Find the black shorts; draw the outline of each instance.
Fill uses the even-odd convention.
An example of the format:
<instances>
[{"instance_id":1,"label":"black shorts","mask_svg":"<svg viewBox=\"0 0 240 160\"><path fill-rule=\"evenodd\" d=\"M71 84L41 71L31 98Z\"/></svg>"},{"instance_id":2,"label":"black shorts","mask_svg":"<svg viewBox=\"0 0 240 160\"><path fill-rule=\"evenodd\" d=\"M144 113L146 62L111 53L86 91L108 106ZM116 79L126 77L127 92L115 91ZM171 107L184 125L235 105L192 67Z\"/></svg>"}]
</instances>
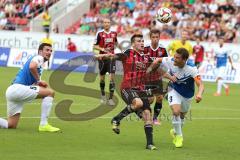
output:
<instances>
[{"instance_id":1,"label":"black shorts","mask_svg":"<svg viewBox=\"0 0 240 160\"><path fill-rule=\"evenodd\" d=\"M163 88L163 84L162 80L157 80L155 81L150 81L145 84L145 88L146 90L151 89L157 90L157 92L156 90L157 94L162 94L164 89Z\"/></svg>"},{"instance_id":2,"label":"black shorts","mask_svg":"<svg viewBox=\"0 0 240 160\"><path fill-rule=\"evenodd\" d=\"M99 67L100 75L104 75L108 72L109 73L115 73L116 69L116 61L114 60L99 60L98 63L99 63Z\"/></svg>"},{"instance_id":3,"label":"black shorts","mask_svg":"<svg viewBox=\"0 0 240 160\"><path fill-rule=\"evenodd\" d=\"M122 89L121 92L121 96L125 103L128 105L132 104L132 101L136 98L140 98L143 102L143 107L139 109L142 110L140 111L146 110L146 109L151 111L150 102L149 104L148 97L140 97L138 93L141 90L135 89Z\"/></svg>"}]
</instances>

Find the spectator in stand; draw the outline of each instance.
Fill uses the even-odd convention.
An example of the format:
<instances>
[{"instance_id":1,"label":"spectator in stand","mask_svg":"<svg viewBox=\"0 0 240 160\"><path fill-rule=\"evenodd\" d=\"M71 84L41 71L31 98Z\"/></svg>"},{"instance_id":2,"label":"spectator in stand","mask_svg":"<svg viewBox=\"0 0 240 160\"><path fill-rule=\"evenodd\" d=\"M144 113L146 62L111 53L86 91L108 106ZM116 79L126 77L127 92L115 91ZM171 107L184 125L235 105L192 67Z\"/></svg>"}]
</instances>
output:
<instances>
[{"instance_id":1,"label":"spectator in stand","mask_svg":"<svg viewBox=\"0 0 240 160\"><path fill-rule=\"evenodd\" d=\"M9 17L14 17L16 12L16 9L13 3L13 2L10 1L12 0L7 0L5 4L5 12L8 16L9 14Z\"/></svg>"},{"instance_id":2,"label":"spectator in stand","mask_svg":"<svg viewBox=\"0 0 240 160\"><path fill-rule=\"evenodd\" d=\"M72 42L70 37L69 36L68 41L67 48L69 52L77 52L77 48L74 42Z\"/></svg>"},{"instance_id":3,"label":"spectator in stand","mask_svg":"<svg viewBox=\"0 0 240 160\"><path fill-rule=\"evenodd\" d=\"M22 17L23 17L31 18L32 15L30 13L31 5L30 7L30 2L31 1L27 0L23 2L25 3L23 4L21 9L20 10L19 16Z\"/></svg>"}]
</instances>

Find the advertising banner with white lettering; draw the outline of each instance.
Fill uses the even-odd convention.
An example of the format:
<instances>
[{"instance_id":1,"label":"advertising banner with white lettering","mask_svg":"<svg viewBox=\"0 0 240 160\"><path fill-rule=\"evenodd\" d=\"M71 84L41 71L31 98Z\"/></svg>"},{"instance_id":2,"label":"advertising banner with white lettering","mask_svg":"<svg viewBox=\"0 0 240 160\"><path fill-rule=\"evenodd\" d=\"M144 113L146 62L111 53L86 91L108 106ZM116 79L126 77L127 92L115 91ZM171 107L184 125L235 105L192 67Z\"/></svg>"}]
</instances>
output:
<instances>
[{"instance_id":1,"label":"advertising banner with white lettering","mask_svg":"<svg viewBox=\"0 0 240 160\"><path fill-rule=\"evenodd\" d=\"M51 70L63 70L67 71L86 72L96 72L96 68L97 60L96 62L93 58L93 53L89 53L73 52L59 51L55 51L53 57L51 66Z\"/></svg>"},{"instance_id":2,"label":"advertising banner with white lettering","mask_svg":"<svg viewBox=\"0 0 240 160\"><path fill-rule=\"evenodd\" d=\"M204 49L205 47L204 60L202 64L199 69L199 71L202 77L203 81L215 82L216 81L216 77L218 73L218 69L216 67L216 63L215 59L216 49L217 48L219 44L215 43L203 43ZM233 70L230 64L228 60L228 62L225 71L225 77L222 77L229 83L240 83L240 48L238 45L234 44L224 44L228 51L228 54L231 58L233 62L234 69Z\"/></svg>"},{"instance_id":3,"label":"advertising banner with white lettering","mask_svg":"<svg viewBox=\"0 0 240 160\"><path fill-rule=\"evenodd\" d=\"M46 35L43 33L34 33L18 32L4 31L0 31L0 47L22 48L31 49L37 49L37 48L41 41ZM51 34L50 37L53 40L54 44L53 43L54 50L61 51L66 51L67 39L69 37L71 37L73 42L76 43L78 51L84 53L92 52L94 40L95 36L77 35L53 34ZM200 73L204 81L208 81L213 82L216 78L216 73L214 57L215 55L215 48L220 44L216 43L204 42L200 44L202 44L205 49L204 57L204 61L200 69ZM239 78L240 73L239 69L240 61L240 46L237 44L224 44L229 50L229 54L233 60L233 63L236 70L231 70L229 63L226 70L226 78L229 83L240 83L240 76ZM11 54L8 66L19 66L17 59L21 58L25 58L26 54L21 52L25 49L14 49L14 54L14 56L11 50ZM130 47L130 42L128 38L119 37L118 40L121 46L125 49ZM172 40L160 40L160 42L163 46L167 47ZM145 41L145 44L149 44L149 39L146 37L144 37ZM121 73L122 71L118 69L118 73ZM195 42L190 43L194 46ZM120 50L116 50L116 52L120 52ZM16 56L17 53L20 56ZM120 67L122 65L117 65Z\"/></svg>"}]
</instances>

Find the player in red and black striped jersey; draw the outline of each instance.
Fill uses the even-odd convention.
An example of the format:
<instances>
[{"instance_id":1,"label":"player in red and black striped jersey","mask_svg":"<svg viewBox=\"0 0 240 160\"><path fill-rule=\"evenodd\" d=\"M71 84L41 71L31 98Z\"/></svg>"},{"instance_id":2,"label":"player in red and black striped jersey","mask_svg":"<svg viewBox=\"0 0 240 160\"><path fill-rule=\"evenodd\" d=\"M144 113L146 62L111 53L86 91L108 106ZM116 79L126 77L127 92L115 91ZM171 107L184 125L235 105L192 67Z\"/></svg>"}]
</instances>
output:
<instances>
[{"instance_id":1,"label":"player in red and black striped jersey","mask_svg":"<svg viewBox=\"0 0 240 160\"><path fill-rule=\"evenodd\" d=\"M150 60L148 56L144 54L144 41L142 35L133 35L131 39L132 49L127 49L124 53L112 55L108 54L102 55L98 55L94 56L98 59L101 58L111 58L122 61L124 74L123 79L121 85L121 95L123 99L127 105L121 112L112 119L113 131L119 135L120 131L119 125L121 120L129 114L133 112L142 112L142 117L145 123L144 127L147 141L146 149L153 150L157 149L153 144L153 136L152 132L153 132L151 112L150 104L147 96L143 96L139 93L144 92L144 87L147 67Z\"/></svg>"},{"instance_id":2,"label":"player in red and black striped jersey","mask_svg":"<svg viewBox=\"0 0 240 160\"><path fill-rule=\"evenodd\" d=\"M115 104L112 98L113 98L113 94L115 89L114 74L115 76L116 66L115 61L110 59L106 59L108 60L99 60L100 81L101 97L101 103L106 103L107 101L109 105L115 105ZM117 37L117 33L112 31L110 31L110 19L106 18L104 19L103 20L103 30L98 32L96 36L94 47L93 46L94 49L99 51L99 54L114 54L114 49L116 45L118 45ZM110 82L109 87L110 95L108 101L107 100L105 94L105 74L108 72L110 75Z\"/></svg>"},{"instance_id":3,"label":"player in red and black striped jersey","mask_svg":"<svg viewBox=\"0 0 240 160\"><path fill-rule=\"evenodd\" d=\"M167 52L165 48L159 44L160 36L160 31L156 29L154 29L150 31L150 36L151 44L145 47L144 50L144 54L149 55L153 62L156 58L162 57L166 57L168 56ZM159 89L161 89L163 88L162 79L162 74L159 70L155 70L157 71L151 73L147 75L146 89L153 87L159 87ZM163 95L160 94L155 96L156 98L156 102L154 106L153 123L154 124L159 125L160 123L158 119L158 117L162 108L162 103ZM161 93L162 93L162 91L158 92Z\"/></svg>"}]
</instances>

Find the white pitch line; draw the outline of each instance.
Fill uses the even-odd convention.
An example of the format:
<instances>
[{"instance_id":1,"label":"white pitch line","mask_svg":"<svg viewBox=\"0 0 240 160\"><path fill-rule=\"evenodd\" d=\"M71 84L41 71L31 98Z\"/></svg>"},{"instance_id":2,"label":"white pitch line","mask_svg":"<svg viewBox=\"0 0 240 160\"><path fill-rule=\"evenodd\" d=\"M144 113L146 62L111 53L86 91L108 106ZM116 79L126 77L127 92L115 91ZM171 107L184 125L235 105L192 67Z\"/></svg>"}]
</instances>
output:
<instances>
[{"instance_id":1,"label":"white pitch line","mask_svg":"<svg viewBox=\"0 0 240 160\"><path fill-rule=\"evenodd\" d=\"M203 110L201 111L208 110L214 110L219 111L217 110L222 111L233 111L240 112L240 109L236 109L226 108L228 107L224 108L204 108L194 107L193 110L196 110L194 109L199 110ZM78 105L88 105L85 103L72 103L71 105L75 106ZM24 104L33 105L41 105L41 103L26 103ZM6 106L6 103L0 103L0 106ZM55 105L58 103L53 103L53 105Z\"/></svg>"},{"instance_id":2,"label":"white pitch line","mask_svg":"<svg viewBox=\"0 0 240 160\"><path fill-rule=\"evenodd\" d=\"M240 117L198 117L194 118L194 117L190 119L195 120L240 120ZM42 117L37 117L31 116L33 117L20 117L23 119L39 119ZM114 117L97 117L97 119L111 119ZM59 117L48 117L51 119L59 119ZM135 119L133 119L137 117L133 117L132 120L136 120ZM70 120L71 118L70 116L70 118L68 117ZM85 117L88 118L90 117ZM4 118L6 118L5 116ZM91 116L90 118L92 118Z\"/></svg>"}]
</instances>

